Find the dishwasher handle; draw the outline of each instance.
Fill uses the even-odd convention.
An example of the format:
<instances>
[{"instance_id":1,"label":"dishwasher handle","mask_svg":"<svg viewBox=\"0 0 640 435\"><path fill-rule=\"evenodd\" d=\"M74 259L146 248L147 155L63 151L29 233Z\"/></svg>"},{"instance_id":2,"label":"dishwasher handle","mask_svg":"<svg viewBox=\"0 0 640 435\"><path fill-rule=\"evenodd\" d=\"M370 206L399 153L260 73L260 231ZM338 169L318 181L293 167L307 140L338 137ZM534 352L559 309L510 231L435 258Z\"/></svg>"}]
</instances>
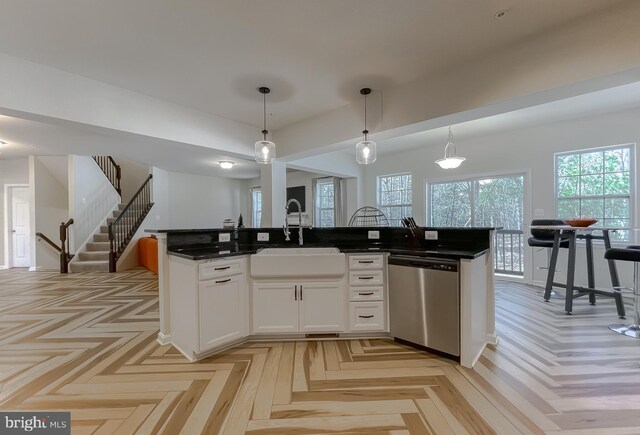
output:
<instances>
[{"instance_id":1,"label":"dishwasher handle","mask_svg":"<svg viewBox=\"0 0 640 435\"><path fill-rule=\"evenodd\" d=\"M410 256L391 255L388 260L389 265L428 269L449 272L458 272L458 261L454 260L438 258Z\"/></svg>"}]
</instances>

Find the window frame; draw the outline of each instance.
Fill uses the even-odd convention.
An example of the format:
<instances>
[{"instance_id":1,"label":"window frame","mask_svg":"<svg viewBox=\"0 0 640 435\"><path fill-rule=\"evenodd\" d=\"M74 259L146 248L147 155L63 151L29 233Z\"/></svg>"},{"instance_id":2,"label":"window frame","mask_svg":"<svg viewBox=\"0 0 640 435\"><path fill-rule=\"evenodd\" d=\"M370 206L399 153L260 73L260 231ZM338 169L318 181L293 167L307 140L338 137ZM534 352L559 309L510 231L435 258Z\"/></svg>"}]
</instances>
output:
<instances>
[{"instance_id":1,"label":"window frame","mask_svg":"<svg viewBox=\"0 0 640 435\"><path fill-rule=\"evenodd\" d=\"M333 228L336 226L335 217L335 185L333 177L325 177L323 178L318 178L316 181L316 192L314 192L315 203L314 206L314 226L321 228ZM321 206L322 201L322 197L320 194L322 184L323 185L331 185L333 193L333 207L330 208ZM322 210L331 210L332 212L333 225L329 226L321 226L322 218Z\"/></svg>"},{"instance_id":2,"label":"window frame","mask_svg":"<svg viewBox=\"0 0 640 435\"><path fill-rule=\"evenodd\" d=\"M257 228L261 228L262 218L262 194L261 187L257 186L259 187L254 187L250 189L251 209L251 223L252 227ZM256 222L257 211L256 208L256 202L253 196L257 193L261 194L260 195L260 208L259 212L260 216L260 222Z\"/></svg>"},{"instance_id":3,"label":"window frame","mask_svg":"<svg viewBox=\"0 0 640 435\"><path fill-rule=\"evenodd\" d=\"M605 194L603 184L603 194L599 195L563 197L563 199L577 199L581 201L585 199L600 199L605 200L608 198L628 198L629 210L629 225L626 227L620 227L619 230L628 230L629 238L626 240L611 240L612 244L622 245L632 243L638 240L634 230L637 218L636 211L636 143L625 143L621 144L595 147L565 151L554 153L553 160L553 180L555 216L559 216L559 205L560 199L558 189L558 159L565 156L586 154L609 151L619 149L629 149L629 179L630 185L629 194ZM584 176L580 172L577 177ZM603 167L602 175L606 174Z\"/></svg>"},{"instance_id":4,"label":"window frame","mask_svg":"<svg viewBox=\"0 0 640 435\"><path fill-rule=\"evenodd\" d=\"M413 202L414 187L413 176L412 172L404 172L400 173L396 173L390 174L378 175L376 179L376 205L378 209L384 212L383 208L396 207L400 207L402 210L405 207L411 207L412 212L410 216L413 216L414 207ZM394 177L407 176L407 175L411 177L411 203L407 204L406 203L390 205L381 205L381 180L384 178L390 178ZM385 212L385 215L389 221L389 225L393 226L391 221L395 221L395 219L391 219ZM401 227L403 226L401 221L399 221L397 226ZM400 190L401 193L404 190Z\"/></svg>"}]
</instances>

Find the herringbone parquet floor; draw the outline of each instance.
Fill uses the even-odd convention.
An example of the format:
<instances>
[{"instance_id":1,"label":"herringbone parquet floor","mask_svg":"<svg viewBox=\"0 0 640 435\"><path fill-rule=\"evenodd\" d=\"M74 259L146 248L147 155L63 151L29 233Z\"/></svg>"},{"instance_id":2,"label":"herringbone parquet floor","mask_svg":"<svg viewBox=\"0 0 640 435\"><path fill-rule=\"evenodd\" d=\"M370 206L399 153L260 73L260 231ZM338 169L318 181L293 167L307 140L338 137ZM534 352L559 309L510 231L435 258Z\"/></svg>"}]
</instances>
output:
<instances>
[{"instance_id":1,"label":"herringbone parquet floor","mask_svg":"<svg viewBox=\"0 0 640 435\"><path fill-rule=\"evenodd\" d=\"M252 343L192 365L170 346L160 346L155 342L158 326L158 304L155 274L140 270L115 274L61 274L44 272L0 271L0 410L71 410L73 433L251 434L309 434L332 433L401 434L528 433L623 434L640 433L640 342L608 332L604 325L616 320L614 307L608 299L593 307L579 300L572 316L564 316L561 301L542 302L541 290L514 284L499 284L497 310L500 345L487 349L474 370L464 369L448 361L384 340Z\"/></svg>"}]
</instances>

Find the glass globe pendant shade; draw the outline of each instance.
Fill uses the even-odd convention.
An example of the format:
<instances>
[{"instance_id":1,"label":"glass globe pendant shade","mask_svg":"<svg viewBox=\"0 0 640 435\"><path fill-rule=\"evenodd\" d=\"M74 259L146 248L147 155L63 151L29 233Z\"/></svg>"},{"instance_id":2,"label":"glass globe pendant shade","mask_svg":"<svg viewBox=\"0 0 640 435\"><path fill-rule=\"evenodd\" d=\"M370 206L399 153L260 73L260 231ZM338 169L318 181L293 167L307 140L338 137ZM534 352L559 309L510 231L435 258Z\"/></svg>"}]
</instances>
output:
<instances>
[{"instance_id":1,"label":"glass globe pendant shade","mask_svg":"<svg viewBox=\"0 0 640 435\"><path fill-rule=\"evenodd\" d=\"M377 157L376 152L376 143L368 140L364 140L356 144L356 159L358 164L370 164L375 162Z\"/></svg>"},{"instance_id":2,"label":"glass globe pendant shade","mask_svg":"<svg viewBox=\"0 0 640 435\"><path fill-rule=\"evenodd\" d=\"M255 143L255 154L254 152L255 161L260 164L271 164L276 157L276 150L275 145L273 142L266 140L262 140Z\"/></svg>"}]
</instances>

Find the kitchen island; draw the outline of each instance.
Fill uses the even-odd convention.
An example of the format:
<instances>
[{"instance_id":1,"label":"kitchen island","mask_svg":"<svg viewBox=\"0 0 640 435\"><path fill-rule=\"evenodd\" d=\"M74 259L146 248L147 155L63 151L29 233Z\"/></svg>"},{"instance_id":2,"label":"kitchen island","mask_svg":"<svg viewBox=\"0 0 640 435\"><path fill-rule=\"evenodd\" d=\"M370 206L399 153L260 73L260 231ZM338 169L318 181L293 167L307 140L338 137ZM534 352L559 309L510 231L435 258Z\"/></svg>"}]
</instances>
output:
<instances>
[{"instance_id":1,"label":"kitchen island","mask_svg":"<svg viewBox=\"0 0 640 435\"><path fill-rule=\"evenodd\" d=\"M389 286L388 258L397 256L445 260L457 265L459 298L459 355L447 355L458 359L464 367L472 367L488 343L496 344L492 252L493 228L419 228L412 232L403 228L352 228L304 229L304 246L299 246L296 229L286 242L282 229L262 228L258 229L148 230L157 234L159 239L160 332L157 340L163 344L172 344L192 362L246 341L378 338L391 338L389 301L393 301L394 288ZM437 298L430 303L439 304Z\"/></svg>"}]
</instances>

